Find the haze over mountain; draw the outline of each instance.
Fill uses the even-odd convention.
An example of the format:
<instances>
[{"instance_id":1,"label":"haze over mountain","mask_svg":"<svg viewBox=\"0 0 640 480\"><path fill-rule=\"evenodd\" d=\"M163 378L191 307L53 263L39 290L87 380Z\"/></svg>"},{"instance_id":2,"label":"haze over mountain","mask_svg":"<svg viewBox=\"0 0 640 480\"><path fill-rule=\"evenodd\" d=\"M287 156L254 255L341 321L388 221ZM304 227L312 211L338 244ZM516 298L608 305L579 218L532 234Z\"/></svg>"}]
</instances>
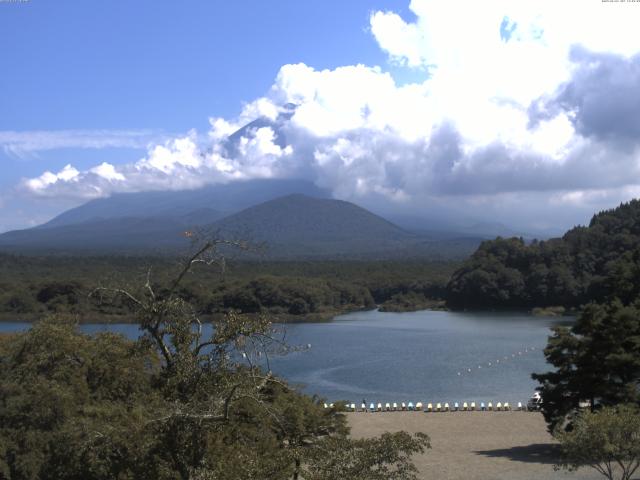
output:
<instances>
[{"instance_id":1,"label":"haze over mountain","mask_svg":"<svg viewBox=\"0 0 640 480\"><path fill-rule=\"evenodd\" d=\"M244 240L267 246L261 258L393 258L404 257L457 258L469 255L477 246L482 238L438 232L410 232L350 202L323 198L321 189L312 190L317 196L298 193L276 198L242 209L248 198L242 195L248 187L255 198L264 197L286 186L291 189L309 186L299 182L255 182L235 183L218 190L209 188L196 192L164 192L166 197L159 193L119 195L111 199L97 200L63 214L45 225L31 229L10 232L0 235L0 250L27 253L85 253L175 254L186 250L190 244L184 233L188 230L205 231L222 238ZM213 205L225 211L208 207L203 205Z\"/></svg>"},{"instance_id":2,"label":"haze over mountain","mask_svg":"<svg viewBox=\"0 0 640 480\"><path fill-rule=\"evenodd\" d=\"M93 200L63 213L40 227L47 228L89 221L129 217L179 217L182 221L185 217L203 209L207 211L204 219L194 218L196 224L200 225L212 222L229 214L259 203L287 194L300 193L315 197L328 197L328 193L310 182L302 180L274 180L251 180L211 186L193 190L140 192L116 194L110 197Z\"/></svg>"}]
</instances>

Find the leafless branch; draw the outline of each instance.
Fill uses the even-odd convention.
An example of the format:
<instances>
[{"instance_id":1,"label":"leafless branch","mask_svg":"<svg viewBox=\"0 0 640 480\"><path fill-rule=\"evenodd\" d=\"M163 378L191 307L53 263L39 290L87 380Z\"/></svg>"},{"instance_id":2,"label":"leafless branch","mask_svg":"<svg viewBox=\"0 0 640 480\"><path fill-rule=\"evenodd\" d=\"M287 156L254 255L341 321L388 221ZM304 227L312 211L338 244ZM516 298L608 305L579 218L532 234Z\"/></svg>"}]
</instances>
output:
<instances>
[{"instance_id":1,"label":"leafless branch","mask_svg":"<svg viewBox=\"0 0 640 480\"><path fill-rule=\"evenodd\" d=\"M88 297L91 298L99 292L109 292L117 295L121 295L127 298L137 305L140 306L144 306L143 302L138 299L126 290L117 288L97 287L89 293Z\"/></svg>"},{"instance_id":2,"label":"leafless branch","mask_svg":"<svg viewBox=\"0 0 640 480\"><path fill-rule=\"evenodd\" d=\"M151 285L150 279L151 273L152 268L150 267L148 268L146 280L145 287L148 291L151 297L155 302L156 298L156 297Z\"/></svg>"}]
</instances>

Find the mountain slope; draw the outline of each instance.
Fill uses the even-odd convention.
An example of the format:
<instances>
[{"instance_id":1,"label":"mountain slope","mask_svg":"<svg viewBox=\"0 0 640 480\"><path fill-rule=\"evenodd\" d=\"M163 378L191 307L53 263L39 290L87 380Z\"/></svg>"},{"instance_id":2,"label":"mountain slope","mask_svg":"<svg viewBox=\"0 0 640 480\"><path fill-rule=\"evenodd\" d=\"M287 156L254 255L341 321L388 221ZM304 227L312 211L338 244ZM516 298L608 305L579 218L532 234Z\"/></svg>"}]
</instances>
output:
<instances>
[{"instance_id":1,"label":"mountain slope","mask_svg":"<svg viewBox=\"0 0 640 480\"><path fill-rule=\"evenodd\" d=\"M63 254L130 253L135 254L144 253L149 254L168 253L187 248L189 244L184 237L184 230L190 227L181 218L171 217L124 217L120 218L101 219L65 225L8 232L0 236L0 250L9 252L32 253L44 254L48 253Z\"/></svg>"},{"instance_id":2,"label":"mountain slope","mask_svg":"<svg viewBox=\"0 0 640 480\"><path fill-rule=\"evenodd\" d=\"M330 199L316 198L300 194L294 194L264 202L220 219L221 213L211 208L200 208L182 215L164 216L96 218L71 224L61 224L0 234L0 251L29 253L100 254L174 254L184 252L191 244L184 234L186 230L201 229L212 232L223 238L248 241L266 245L262 257L273 259L321 259L338 258L353 259L425 257L432 258L461 258L471 253L481 241L475 238L435 238L408 232L380 217L352 203Z\"/></svg>"},{"instance_id":3,"label":"mountain slope","mask_svg":"<svg viewBox=\"0 0 640 480\"><path fill-rule=\"evenodd\" d=\"M269 201L247 209L216 222L215 227L226 236L251 239L260 242L266 242L269 254L276 256L313 256L381 253L406 248L418 242L420 237L408 233L384 219L352 203L336 200L312 198L304 195L294 194Z\"/></svg>"},{"instance_id":4,"label":"mountain slope","mask_svg":"<svg viewBox=\"0 0 640 480\"><path fill-rule=\"evenodd\" d=\"M38 228L49 228L91 221L131 217L181 217L201 209L211 209L220 213L217 218L208 218L208 224L224 216L256 204L284 195L294 193L304 193L311 196L327 197L328 193L310 182L302 180L284 180L268 179L264 180L238 181L227 184L209 186L195 190L173 191L157 191L116 194L107 198L93 200L85 204L65 212Z\"/></svg>"}]
</instances>

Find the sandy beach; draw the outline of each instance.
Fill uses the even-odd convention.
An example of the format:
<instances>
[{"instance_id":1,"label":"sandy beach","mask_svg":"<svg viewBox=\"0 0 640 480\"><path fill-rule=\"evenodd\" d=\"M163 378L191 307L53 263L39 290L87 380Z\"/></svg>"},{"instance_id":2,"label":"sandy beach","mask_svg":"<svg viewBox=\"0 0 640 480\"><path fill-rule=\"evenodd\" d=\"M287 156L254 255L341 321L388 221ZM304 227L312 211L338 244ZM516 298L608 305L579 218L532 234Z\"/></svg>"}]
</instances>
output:
<instances>
[{"instance_id":1,"label":"sandy beach","mask_svg":"<svg viewBox=\"0 0 640 480\"><path fill-rule=\"evenodd\" d=\"M600 474L589 468L576 472L554 471L553 466L557 453L557 445L547 431L543 417L540 413L510 411L512 412L470 412L426 413L420 412L348 413L348 419L354 437L361 438L401 430L412 433L423 432L430 436L432 448L425 453L414 458L415 463L419 470L421 479L448 480L506 480L583 479L588 480L602 478Z\"/></svg>"}]
</instances>

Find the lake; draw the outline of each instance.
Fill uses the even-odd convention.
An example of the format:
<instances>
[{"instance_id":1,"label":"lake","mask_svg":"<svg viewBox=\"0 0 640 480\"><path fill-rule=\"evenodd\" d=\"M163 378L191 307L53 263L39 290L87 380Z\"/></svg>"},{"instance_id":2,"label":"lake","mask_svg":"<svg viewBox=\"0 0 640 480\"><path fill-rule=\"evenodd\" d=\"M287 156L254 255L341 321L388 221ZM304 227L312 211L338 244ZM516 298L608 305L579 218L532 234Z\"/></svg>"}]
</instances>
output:
<instances>
[{"instance_id":1,"label":"lake","mask_svg":"<svg viewBox=\"0 0 640 480\"><path fill-rule=\"evenodd\" d=\"M300 384L306 393L319 395L333 401L345 399L359 404L363 398L369 402L456 402L471 401L525 403L537 385L530 377L530 373L548 371L542 351L546 344L550 328L559 319L509 313L463 313L428 311L405 313L390 313L367 311L342 315L327 323L304 323L283 325L289 345L312 345L309 349L270 359L272 370L295 384ZM87 334L105 330L116 331L134 339L139 333L137 326L124 324L93 324L80 326ZM27 323L0 323L0 331L14 331L29 328Z\"/></svg>"}]
</instances>

